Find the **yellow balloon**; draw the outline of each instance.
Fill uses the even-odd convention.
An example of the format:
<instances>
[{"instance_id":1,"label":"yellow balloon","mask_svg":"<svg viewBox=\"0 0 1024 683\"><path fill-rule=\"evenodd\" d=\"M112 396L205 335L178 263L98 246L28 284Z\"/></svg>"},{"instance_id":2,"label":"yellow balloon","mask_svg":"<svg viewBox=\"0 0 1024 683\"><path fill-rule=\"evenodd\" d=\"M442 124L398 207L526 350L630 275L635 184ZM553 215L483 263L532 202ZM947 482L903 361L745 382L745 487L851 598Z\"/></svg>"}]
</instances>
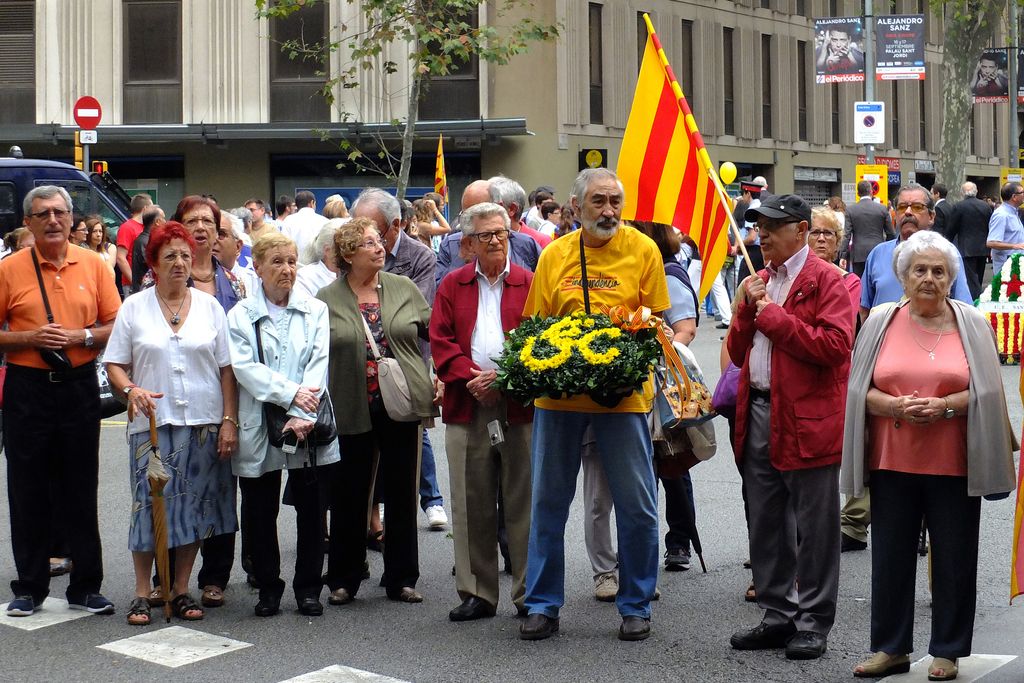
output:
<instances>
[{"instance_id":1,"label":"yellow balloon","mask_svg":"<svg viewBox=\"0 0 1024 683\"><path fill-rule=\"evenodd\" d=\"M731 162L728 161L721 164L719 171L720 180L725 184L730 184L737 178L737 167Z\"/></svg>"}]
</instances>

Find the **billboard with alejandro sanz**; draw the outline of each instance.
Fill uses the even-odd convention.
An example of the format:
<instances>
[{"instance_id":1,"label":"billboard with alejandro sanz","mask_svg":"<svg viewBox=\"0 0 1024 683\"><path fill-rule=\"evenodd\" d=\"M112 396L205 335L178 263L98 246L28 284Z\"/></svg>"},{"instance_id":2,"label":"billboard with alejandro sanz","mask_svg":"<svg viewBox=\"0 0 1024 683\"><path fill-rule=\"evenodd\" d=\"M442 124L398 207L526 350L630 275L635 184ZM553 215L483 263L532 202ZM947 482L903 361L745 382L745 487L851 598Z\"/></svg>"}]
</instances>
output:
<instances>
[{"instance_id":1,"label":"billboard with alejandro sanz","mask_svg":"<svg viewBox=\"0 0 1024 683\"><path fill-rule=\"evenodd\" d=\"M815 18L816 83L860 82L864 80L863 22L861 17L828 17L830 18Z\"/></svg>"},{"instance_id":2,"label":"billboard with alejandro sanz","mask_svg":"<svg viewBox=\"0 0 1024 683\"><path fill-rule=\"evenodd\" d=\"M1007 68L1008 64L1007 50L999 48L986 49L979 57L976 64L971 73L971 79L969 85L973 99L973 103L1004 103L1009 101Z\"/></svg>"},{"instance_id":3,"label":"billboard with alejandro sanz","mask_svg":"<svg viewBox=\"0 0 1024 683\"><path fill-rule=\"evenodd\" d=\"M888 15L875 17L876 59L876 80L925 80L925 52L924 15Z\"/></svg>"}]
</instances>

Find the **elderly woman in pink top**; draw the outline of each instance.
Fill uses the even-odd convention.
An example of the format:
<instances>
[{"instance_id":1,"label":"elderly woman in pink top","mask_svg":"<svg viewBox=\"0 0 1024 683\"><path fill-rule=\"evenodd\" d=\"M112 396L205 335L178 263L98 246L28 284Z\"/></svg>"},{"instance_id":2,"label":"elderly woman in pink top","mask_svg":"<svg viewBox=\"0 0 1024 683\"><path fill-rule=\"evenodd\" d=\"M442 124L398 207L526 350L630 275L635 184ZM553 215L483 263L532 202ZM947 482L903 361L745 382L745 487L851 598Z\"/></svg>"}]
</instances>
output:
<instances>
[{"instance_id":1,"label":"elderly woman in pink top","mask_svg":"<svg viewBox=\"0 0 1024 683\"><path fill-rule=\"evenodd\" d=\"M917 536L923 516L931 537L933 600L929 680L951 680L957 676L957 659L971 654L975 607L981 497L1004 497L1015 486L1012 454L1017 446L1007 413L996 346L991 326L975 308L947 297L961 262L954 247L935 231L920 231L897 247L892 262L907 299L870 315L855 343L847 400L841 490L859 497L870 484L873 511L871 649L874 655L853 668L855 677L878 677L909 670L913 633Z\"/></svg>"}]
</instances>

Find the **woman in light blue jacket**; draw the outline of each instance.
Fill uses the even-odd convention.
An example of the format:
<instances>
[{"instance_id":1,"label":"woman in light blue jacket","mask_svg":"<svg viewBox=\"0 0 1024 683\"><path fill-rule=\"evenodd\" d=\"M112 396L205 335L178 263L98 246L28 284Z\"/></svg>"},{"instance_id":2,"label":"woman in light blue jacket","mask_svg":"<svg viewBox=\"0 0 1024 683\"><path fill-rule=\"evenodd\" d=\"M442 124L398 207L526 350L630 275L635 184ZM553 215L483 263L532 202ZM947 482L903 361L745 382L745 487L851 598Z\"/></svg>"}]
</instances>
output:
<instances>
[{"instance_id":1,"label":"woman in light blue jacket","mask_svg":"<svg viewBox=\"0 0 1024 683\"><path fill-rule=\"evenodd\" d=\"M282 470L288 469L288 495L296 509L297 552L293 588L300 613L317 617L324 611L319 599L322 588L322 517L326 499L321 493L321 482L329 482L332 465L340 460L338 442L311 450L303 442L315 424L319 401L326 396L329 328L326 305L315 299L300 297L292 292L297 270L297 249L292 239L275 231L260 238L253 246L253 259L261 286L254 295L239 302L228 314L231 359L239 387L239 449L232 459L233 473L238 476L252 553L253 571L260 585L259 600L255 608L256 616L271 616L278 613L285 584L281 578L277 528ZM264 402L286 408L289 418L283 431L292 431L299 438L298 449L292 454L269 443L264 415ZM256 335L260 335L263 359L261 363Z\"/></svg>"}]
</instances>

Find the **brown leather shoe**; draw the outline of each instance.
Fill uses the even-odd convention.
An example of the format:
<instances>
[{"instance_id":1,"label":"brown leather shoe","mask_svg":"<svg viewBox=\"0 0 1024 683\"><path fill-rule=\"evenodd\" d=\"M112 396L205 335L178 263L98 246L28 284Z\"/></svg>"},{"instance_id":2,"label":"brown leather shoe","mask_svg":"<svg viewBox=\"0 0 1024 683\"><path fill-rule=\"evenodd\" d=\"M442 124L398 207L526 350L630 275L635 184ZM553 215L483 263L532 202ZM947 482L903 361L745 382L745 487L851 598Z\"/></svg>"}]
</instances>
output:
<instances>
[{"instance_id":1,"label":"brown leather shoe","mask_svg":"<svg viewBox=\"0 0 1024 683\"><path fill-rule=\"evenodd\" d=\"M328 599L329 604L334 605L343 605L351 603L354 599L347 589L343 588L338 588L330 593Z\"/></svg>"},{"instance_id":2,"label":"brown leather shoe","mask_svg":"<svg viewBox=\"0 0 1024 683\"><path fill-rule=\"evenodd\" d=\"M622 618L622 623L618 632L618 639L625 641L637 641L647 639L651 633L650 620L636 616L627 616Z\"/></svg>"},{"instance_id":3,"label":"brown leather shoe","mask_svg":"<svg viewBox=\"0 0 1024 683\"><path fill-rule=\"evenodd\" d=\"M213 608L223 606L225 599L223 589L215 585L209 585L202 588L201 603L203 606Z\"/></svg>"},{"instance_id":4,"label":"brown leather shoe","mask_svg":"<svg viewBox=\"0 0 1024 683\"><path fill-rule=\"evenodd\" d=\"M410 587L403 587L396 593L390 593L389 591L388 597L390 600L407 603L419 603L423 602L423 596L414 589Z\"/></svg>"},{"instance_id":5,"label":"brown leather shoe","mask_svg":"<svg viewBox=\"0 0 1024 683\"><path fill-rule=\"evenodd\" d=\"M559 627L559 619L548 617L541 613L530 613L520 627L520 639L527 640L540 640L548 638L558 631Z\"/></svg>"}]
</instances>

